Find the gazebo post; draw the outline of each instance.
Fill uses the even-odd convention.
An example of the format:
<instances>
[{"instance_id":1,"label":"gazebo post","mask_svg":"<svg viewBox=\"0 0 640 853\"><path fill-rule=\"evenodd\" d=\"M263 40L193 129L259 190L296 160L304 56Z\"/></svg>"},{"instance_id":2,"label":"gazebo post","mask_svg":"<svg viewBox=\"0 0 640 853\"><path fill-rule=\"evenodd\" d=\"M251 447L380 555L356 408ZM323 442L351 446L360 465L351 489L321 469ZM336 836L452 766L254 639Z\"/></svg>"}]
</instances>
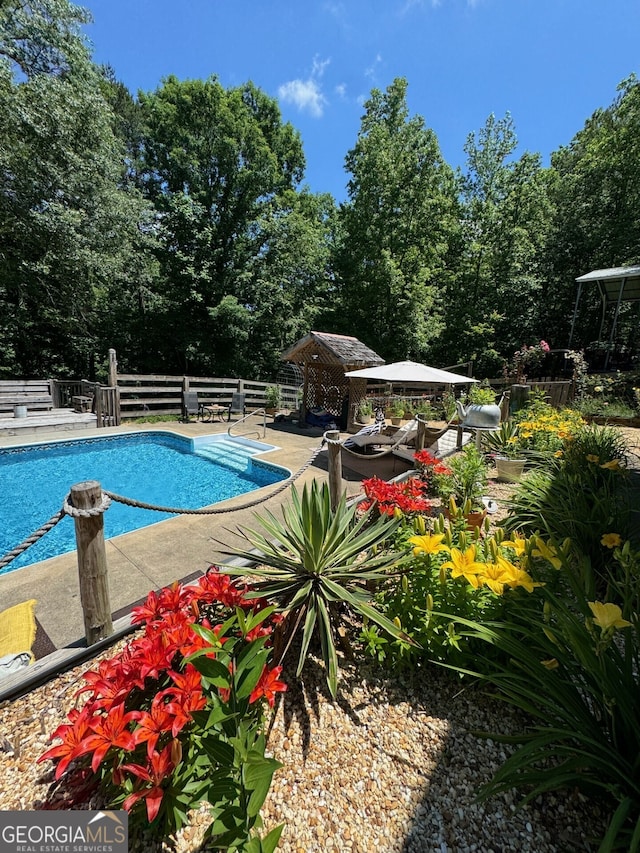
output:
<instances>
[{"instance_id":1,"label":"gazebo post","mask_svg":"<svg viewBox=\"0 0 640 853\"><path fill-rule=\"evenodd\" d=\"M605 357L604 370L606 370L608 365L611 350L615 336L615 333L624 289L626 282L626 278L623 278L621 282L617 301L610 335L609 344Z\"/></svg>"},{"instance_id":2,"label":"gazebo post","mask_svg":"<svg viewBox=\"0 0 640 853\"><path fill-rule=\"evenodd\" d=\"M306 428L306 418L307 412L306 405L308 386L308 364L306 361L304 364L303 389L303 394L299 409L299 427Z\"/></svg>"},{"instance_id":3,"label":"gazebo post","mask_svg":"<svg viewBox=\"0 0 640 853\"><path fill-rule=\"evenodd\" d=\"M569 337L567 349L571 349L571 345L572 341L577 317L578 307L581 295L582 289L582 282L578 282L578 288L574 310L571 324Z\"/></svg>"}]
</instances>

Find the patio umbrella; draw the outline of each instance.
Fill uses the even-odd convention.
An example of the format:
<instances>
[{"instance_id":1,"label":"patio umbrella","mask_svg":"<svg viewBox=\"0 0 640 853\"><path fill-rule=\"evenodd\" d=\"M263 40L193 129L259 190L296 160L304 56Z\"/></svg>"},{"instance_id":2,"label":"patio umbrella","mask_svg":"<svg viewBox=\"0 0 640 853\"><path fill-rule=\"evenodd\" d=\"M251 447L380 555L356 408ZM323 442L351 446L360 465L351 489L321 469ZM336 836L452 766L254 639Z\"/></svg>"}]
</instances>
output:
<instances>
[{"instance_id":1,"label":"patio umbrella","mask_svg":"<svg viewBox=\"0 0 640 853\"><path fill-rule=\"evenodd\" d=\"M427 384L452 384L475 383L479 380L411 361L404 361L346 372L344 376L352 378L375 379L391 383L408 384L422 383Z\"/></svg>"}]
</instances>

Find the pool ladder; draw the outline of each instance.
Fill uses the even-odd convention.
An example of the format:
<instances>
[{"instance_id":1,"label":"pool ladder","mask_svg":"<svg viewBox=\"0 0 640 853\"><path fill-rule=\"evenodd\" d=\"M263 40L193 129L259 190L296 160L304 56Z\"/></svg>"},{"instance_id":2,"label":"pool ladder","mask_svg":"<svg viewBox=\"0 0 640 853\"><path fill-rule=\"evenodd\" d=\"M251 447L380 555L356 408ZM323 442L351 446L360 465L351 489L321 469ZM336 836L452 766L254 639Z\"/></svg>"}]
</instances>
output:
<instances>
[{"instance_id":1,"label":"pool ladder","mask_svg":"<svg viewBox=\"0 0 640 853\"><path fill-rule=\"evenodd\" d=\"M244 437L255 434L259 438L266 438L266 411L264 408L260 408L249 413L244 416L238 421L228 428L227 433L230 437L237 436L242 436ZM231 431L255 416L262 416L262 425L258 424L252 429L245 432L233 432ZM262 429L262 433L260 433L260 425Z\"/></svg>"}]
</instances>

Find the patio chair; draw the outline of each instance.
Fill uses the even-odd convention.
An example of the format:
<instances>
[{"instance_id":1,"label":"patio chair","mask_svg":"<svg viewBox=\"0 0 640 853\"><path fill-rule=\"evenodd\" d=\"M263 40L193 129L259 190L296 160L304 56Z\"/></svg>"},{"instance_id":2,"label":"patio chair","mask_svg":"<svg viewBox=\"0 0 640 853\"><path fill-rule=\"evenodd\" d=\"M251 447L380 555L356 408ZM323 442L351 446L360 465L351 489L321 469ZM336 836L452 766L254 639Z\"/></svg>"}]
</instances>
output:
<instances>
[{"instance_id":1,"label":"patio chair","mask_svg":"<svg viewBox=\"0 0 640 853\"><path fill-rule=\"evenodd\" d=\"M442 459L454 453L468 443L474 435L470 432L462 430L457 427L447 426L441 430L437 431L437 435L434 440L433 434L435 431L431 430L432 435L430 437L428 429L426 435L426 440L432 442L425 449L438 459ZM410 447L406 446L397 446L392 449L394 457L413 463L414 459L415 447Z\"/></svg>"},{"instance_id":2,"label":"patio chair","mask_svg":"<svg viewBox=\"0 0 640 853\"><path fill-rule=\"evenodd\" d=\"M396 448L409 443L414 440L417 433L417 422L415 419L400 427L391 437L380 433L384 426L384 422L378 422L366 426L353 436L349 436L342 444L342 449L348 453L361 457L365 456L369 459L388 455Z\"/></svg>"},{"instance_id":3,"label":"patio chair","mask_svg":"<svg viewBox=\"0 0 640 853\"><path fill-rule=\"evenodd\" d=\"M228 421L231 421L231 413L240 414L244 417L246 413L245 394L243 393L232 393L232 397L228 412Z\"/></svg>"},{"instance_id":4,"label":"patio chair","mask_svg":"<svg viewBox=\"0 0 640 853\"><path fill-rule=\"evenodd\" d=\"M194 415L198 418L200 411L200 405L198 399L198 393L195 391L184 391L182 395L182 420L188 422L190 415Z\"/></svg>"}]
</instances>

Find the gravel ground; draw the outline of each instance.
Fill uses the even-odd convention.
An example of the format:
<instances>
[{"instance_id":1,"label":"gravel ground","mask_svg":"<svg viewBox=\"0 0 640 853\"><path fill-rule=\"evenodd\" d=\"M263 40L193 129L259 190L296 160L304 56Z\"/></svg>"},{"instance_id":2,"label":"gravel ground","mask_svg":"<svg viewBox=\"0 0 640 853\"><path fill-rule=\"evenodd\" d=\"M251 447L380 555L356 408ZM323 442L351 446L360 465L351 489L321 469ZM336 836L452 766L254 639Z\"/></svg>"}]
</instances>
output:
<instances>
[{"instance_id":1,"label":"gravel ground","mask_svg":"<svg viewBox=\"0 0 640 853\"><path fill-rule=\"evenodd\" d=\"M507 733L519 730L522 722L514 710L483 693L479 686L464 684L435 667L408 674L386 675L366 662L344 664L338 700L333 703L325 690L323 669L313 658L305 669L304 682L289 678L290 688L278 704L270 720L269 751L285 765L276 774L262 814L268 829L284 821L286 826L279 849L285 853L311 853L315 851L351 851L355 853L462 853L467 850L482 853L557 853L598 849L589 839L601 834L604 817L597 808L575 793L550 794L519 810L512 792L478 805L475 795L506 756L502 743L477 737L473 730ZM36 765L36 759L49 745L48 735L64 720L87 664L60 675L49 683L0 708L0 810L29 810L41 808L53 778L52 765ZM175 841L178 853L205 849L201 842L206 816L201 810ZM492 520L501 519L511 487L491 482L489 491L501 507ZM134 849L147 852L166 848L150 838ZM114 654L116 646L102 657Z\"/></svg>"},{"instance_id":2,"label":"gravel ground","mask_svg":"<svg viewBox=\"0 0 640 853\"><path fill-rule=\"evenodd\" d=\"M345 664L338 700L333 702L326 692L322 667L312 658L302 681L290 680L290 687L270 718L269 751L285 765L277 773L262 814L268 829L284 821L286 826L279 849L285 853L336 851L402 853L477 851L484 853L550 853L597 849L586 840L602 828L602 815L579 795L549 795L519 810L510 792L478 806L474 795L505 757L503 744L473 735L473 730L508 733L519 729L517 713L485 695L476 685L465 685L437 668L388 677L363 662ZM53 778L51 766L34 763L48 745L48 735L64 718L86 667L82 665L0 709L3 752L0 758L0 810L28 810L41 808ZM199 850L207 814L198 812L176 841L179 853ZM165 846L150 838L135 847L136 851L161 851Z\"/></svg>"}]
</instances>

